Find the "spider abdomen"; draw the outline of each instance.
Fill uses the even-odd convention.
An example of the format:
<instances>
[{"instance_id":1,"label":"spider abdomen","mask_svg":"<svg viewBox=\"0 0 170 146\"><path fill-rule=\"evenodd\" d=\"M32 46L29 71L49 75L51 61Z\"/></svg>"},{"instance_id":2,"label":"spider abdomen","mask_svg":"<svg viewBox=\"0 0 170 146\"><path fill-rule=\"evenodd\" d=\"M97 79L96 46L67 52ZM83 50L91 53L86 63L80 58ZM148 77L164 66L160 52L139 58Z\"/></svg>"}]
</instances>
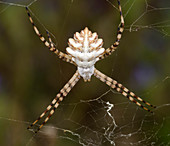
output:
<instances>
[{"instance_id":1,"label":"spider abdomen","mask_svg":"<svg viewBox=\"0 0 170 146\"><path fill-rule=\"evenodd\" d=\"M100 56L104 53L105 49L103 47L102 49L103 41L102 39L98 39L98 36L96 32L94 33L92 33L87 27L79 33L77 31L74 35L74 39L72 38L69 39L68 43L69 47L66 48L67 53L72 57L72 59L78 67L78 71L85 81L90 79L94 72L94 64L98 61Z\"/></svg>"}]
</instances>

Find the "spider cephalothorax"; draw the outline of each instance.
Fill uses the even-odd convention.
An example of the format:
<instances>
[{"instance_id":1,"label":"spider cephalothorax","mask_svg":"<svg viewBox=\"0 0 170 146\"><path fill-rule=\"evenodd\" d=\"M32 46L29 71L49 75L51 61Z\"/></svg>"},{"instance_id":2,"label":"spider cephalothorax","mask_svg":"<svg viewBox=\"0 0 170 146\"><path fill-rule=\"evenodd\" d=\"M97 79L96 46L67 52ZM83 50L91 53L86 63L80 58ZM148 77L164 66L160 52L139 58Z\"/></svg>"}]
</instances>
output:
<instances>
[{"instance_id":1,"label":"spider cephalothorax","mask_svg":"<svg viewBox=\"0 0 170 146\"><path fill-rule=\"evenodd\" d=\"M102 49L103 41L102 39L98 39L98 36L96 32L94 33L92 33L87 27L79 33L77 31L74 35L74 39L72 38L69 39L68 43L69 47L66 48L67 53L72 56L72 61L76 64L78 68L79 74L83 77L84 81L90 81L91 75L93 75L94 71L94 64L99 60L99 56L100 56L104 53L105 49L103 47Z\"/></svg>"},{"instance_id":2,"label":"spider cephalothorax","mask_svg":"<svg viewBox=\"0 0 170 146\"><path fill-rule=\"evenodd\" d=\"M91 76L93 75L100 80L105 83L113 89L120 93L131 101L133 102L145 110L152 113L152 111L146 107L145 108L146 104L147 106L155 108L156 107L152 105L136 95L121 84L119 83L115 80L109 77L102 73L94 67L95 63L99 60L103 59L108 56L112 54L115 51L119 44L121 39L124 28L124 19L122 13L120 2L120 0L117 0L120 14L120 20L121 18L120 24L118 27L117 36L116 41L110 47L106 49L102 48L103 43L103 39L98 39L98 37L97 33L92 33L87 27L79 33L77 31L74 35L74 39L70 38L68 42L69 47L66 48L67 54L60 51L55 47L54 43L53 43L48 31L47 30L48 42L42 35L37 28L34 23L30 15L28 8L26 7L27 12L30 21L33 26L35 32L39 37L42 42L48 47L50 51L54 52L59 58L65 61L73 64L77 66L77 68L78 68L76 72L60 91L48 106L44 112L40 115L38 119L33 122L28 128L29 129L36 124L39 120L45 116L47 112L49 112L48 116L45 119L35 132L35 133L38 132L49 119L53 114L55 110L59 105L60 103L80 79L80 77L83 77L84 81L90 81ZM143 105L141 104L145 104L145 106Z\"/></svg>"}]
</instances>

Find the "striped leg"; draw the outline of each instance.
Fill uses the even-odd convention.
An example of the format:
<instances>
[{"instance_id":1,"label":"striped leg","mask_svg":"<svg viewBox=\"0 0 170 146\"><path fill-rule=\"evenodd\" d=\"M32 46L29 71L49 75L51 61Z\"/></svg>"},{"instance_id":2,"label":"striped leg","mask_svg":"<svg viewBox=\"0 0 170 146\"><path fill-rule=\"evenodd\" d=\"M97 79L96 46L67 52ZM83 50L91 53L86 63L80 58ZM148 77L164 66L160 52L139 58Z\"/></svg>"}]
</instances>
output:
<instances>
[{"instance_id":1,"label":"striped leg","mask_svg":"<svg viewBox=\"0 0 170 146\"><path fill-rule=\"evenodd\" d=\"M48 47L50 51L55 52L53 53L57 54L58 57L63 60L67 62L69 62L73 64L75 63L73 62L71 57L68 55L60 51L56 48L55 47L52 41L48 31L47 32L48 37L49 41L50 42L46 41L46 40L39 31L35 25L31 16L29 12L28 7L26 7L26 10L30 21L36 34L37 34L40 39L45 45L46 46Z\"/></svg>"},{"instance_id":2,"label":"striped leg","mask_svg":"<svg viewBox=\"0 0 170 146\"><path fill-rule=\"evenodd\" d=\"M121 84L109 77L105 75L96 69L94 71L94 76L101 80L101 81L106 83L109 86L114 89L118 92L125 96L126 97L131 101L133 102L145 110L149 112L153 113L153 112L144 106L140 103L138 101L142 102L147 105L153 108L156 108L156 106L154 106L147 102L142 99L134 94L134 93L130 91L125 87Z\"/></svg>"},{"instance_id":3,"label":"striped leg","mask_svg":"<svg viewBox=\"0 0 170 146\"><path fill-rule=\"evenodd\" d=\"M80 76L77 70L76 72L73 76L68 82L60 91L53 100L49 106L48 104L48 106L44 112L40 115L38 119L33 122L27 129L29 129L33 127L39 120L45 116L48 111L49 113L47 117L46 117L44 121L35 132L36 133L38 132L49 119L53 114L55 110L59 105L62 100L63 102L63 99L70 91L75 85L78 81L80 78Z\"/></svg>"},{"instance_id":4,"label":"striped leg","mask_svg":"<svg viewBox=\"0 0 170 146\"><path fill-rule=\"evenodd\" d=\"M124 30L124 19L121 8L120 1L121 0L117 0L118 2L118 6L119 8L121 21L119 27L118 25L117 37L116 41L114 43L111 47L106 49L103 55L99 57L99 59L103 59L108 56L112 54L112 52L114 52L117 48L120 42L122 35L122 34Z\"/></svg>"},{"instance_id":5,"label":"striped leg","mask_svg":"<svg viewBox=\"0 0 170 146\"><path fill-rule=\"evenodd\" d=\"M46 31L50 45L50 48L54 48L54 43L53 43L49 33L50 32Z\"/></svg>"}]
</instances>

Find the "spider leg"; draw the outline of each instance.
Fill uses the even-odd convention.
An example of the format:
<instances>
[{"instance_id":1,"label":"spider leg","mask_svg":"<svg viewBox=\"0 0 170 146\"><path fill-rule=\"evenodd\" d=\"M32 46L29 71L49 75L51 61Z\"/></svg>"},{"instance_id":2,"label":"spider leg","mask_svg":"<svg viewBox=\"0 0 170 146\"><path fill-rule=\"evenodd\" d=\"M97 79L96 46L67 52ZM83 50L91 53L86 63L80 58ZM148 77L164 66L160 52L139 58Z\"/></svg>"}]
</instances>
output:
<instances>
[{"instance_id":1,"label":"spider leg","mask_svg":"<svg viewBox=\"0 0 170 146\"><path fill-rule=\"evenodd\" d=\"M121 84L109 77L105 75L96 69L94 71L94 76L101 80L101 81L106 83L109 86L114 89L118 92L122 94L124 96L128 98L128 99L136 104L145 110L149 112L153 113L153 112L144 106L140 103L138 101L142 102L147 105L153 108L155 108L157 107L145 101L141 98L137 96L132 92L130 91L125 87Z\"/></svg>"},{"instance_id":2,"label":"spider leg","mask_svg":"<svg viewBox=\"0 0 170 146\"><path fill-rule=\"evenodd\" d=\"M48 106L44 112L38 117L38 119L33 122L27 129L29 129L33 127L39 120L45 116L48 111L49 113L49 115L45 118L44 122L38 127L38 129L34 132L37 133L49 119L53 114L55 110L59 105L62 100L63 102L63 99L70 91L75 85L78 81L80 78L80 76L77 70L76 72L68 82L60 91L52 101L50 105L48 105Z\"/></svg>"},{"instance_id":3,"label":"spider leg","mask_svg":"<svg viewBox=\"0 0 170 146\"><path fill-rule=\"evenodd\" d=\"M105 59L103 58L107 57L113 53L111 52L114 52L117 48L120 42L122 35L122 34L124 30L124 18L122 12L121 5L120 4L120 0L116 0L118 1L118 6L120 14L121 21L118 27L117 36L117 38L113 45L109 48L106 49L103 55L98 58L101 59Z\"/></svg>"},{"instance_id":4,"label":"spider leg","mask_svg":"<svg viewBox=\"0 0 170 146\"><path fill-rule=\"evenodd\" d=\"M59 58L67 62L69 62L73 64L75 63L73 62L71 56L69 56L69 55L62 52L57 49L54 45L52 41L48 31L47 32L48 37L49 41L50 42L46 41L46 40L39 31L37 27L35 25L32 18L30 13L28 7L26 7L26 10L30 21L36 34L37 34L40 39L45 45L46 46L48 47L50 51L54 52Z\"/></svg>"},{"instance_id":5,"label":"spider leg","mask_svg":"<svg viewBox=\"0 0 170 146\"><path fill-rule=\"evenodd\" d=\"M50 32L46 31L48 38L51 48L54 48L54 43L53 43L49 33Z\"/></svg>"}]
</instances>

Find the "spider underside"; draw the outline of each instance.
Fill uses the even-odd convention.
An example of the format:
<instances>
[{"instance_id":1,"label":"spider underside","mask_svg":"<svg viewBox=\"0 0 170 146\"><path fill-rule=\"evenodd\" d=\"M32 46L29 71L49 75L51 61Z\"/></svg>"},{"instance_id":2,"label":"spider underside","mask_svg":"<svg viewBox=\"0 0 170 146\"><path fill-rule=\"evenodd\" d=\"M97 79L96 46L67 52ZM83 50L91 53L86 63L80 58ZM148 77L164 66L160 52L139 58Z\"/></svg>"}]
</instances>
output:
<instances>
[{"instance_id":1,"label":"spider underside","mask_svg":"<svg viewBox=\"0 0 170 146\"><path fill-rule=\"evenodd\" d=\"M39 37L42 42L48 47L50 51L54 52L59 58L65 61L73 64L78 67L76 72L72 77L60 91L48 106L44 112L40 115L38 119L33 122L27 129L29 129L35 125L39 120L45 116L48 111L49 113L48 115L35 132L36 133L38 132L49 119L53 114L55 110L63 99L66 96L79 80L81 77L86 81L90 81L92 75L104 82L109 86L126 97L131 101L133 102L145 110L151 113L152 113L152 111L146 107L146 105L153 108L155 108L156 107L152 105L136 95L121 84L97 70L94 65L98 61L105 58L110 55L116 50L120 42L121 37L124 30L124 19L122 13L120 2L120 0L116 0L118 1L118 6L120 14L120 25L118 26L117 37L116 41L114 42L112 46L106 49L102 48L103 43L103 39L99 39L97 34L96 32L92 33L87 27L79 33L77 31L74 35L74 38L70 38L68 41L68 46L66 49L66 53L64 53L58 50L53 43L48 31L47 30L48 41L44 38L35 25L27 7L26 8L28 16L30 21L33 26L35 32ZM141 102L144 104L146 104L142 106Z\"/></svg>"}]
</instances>

